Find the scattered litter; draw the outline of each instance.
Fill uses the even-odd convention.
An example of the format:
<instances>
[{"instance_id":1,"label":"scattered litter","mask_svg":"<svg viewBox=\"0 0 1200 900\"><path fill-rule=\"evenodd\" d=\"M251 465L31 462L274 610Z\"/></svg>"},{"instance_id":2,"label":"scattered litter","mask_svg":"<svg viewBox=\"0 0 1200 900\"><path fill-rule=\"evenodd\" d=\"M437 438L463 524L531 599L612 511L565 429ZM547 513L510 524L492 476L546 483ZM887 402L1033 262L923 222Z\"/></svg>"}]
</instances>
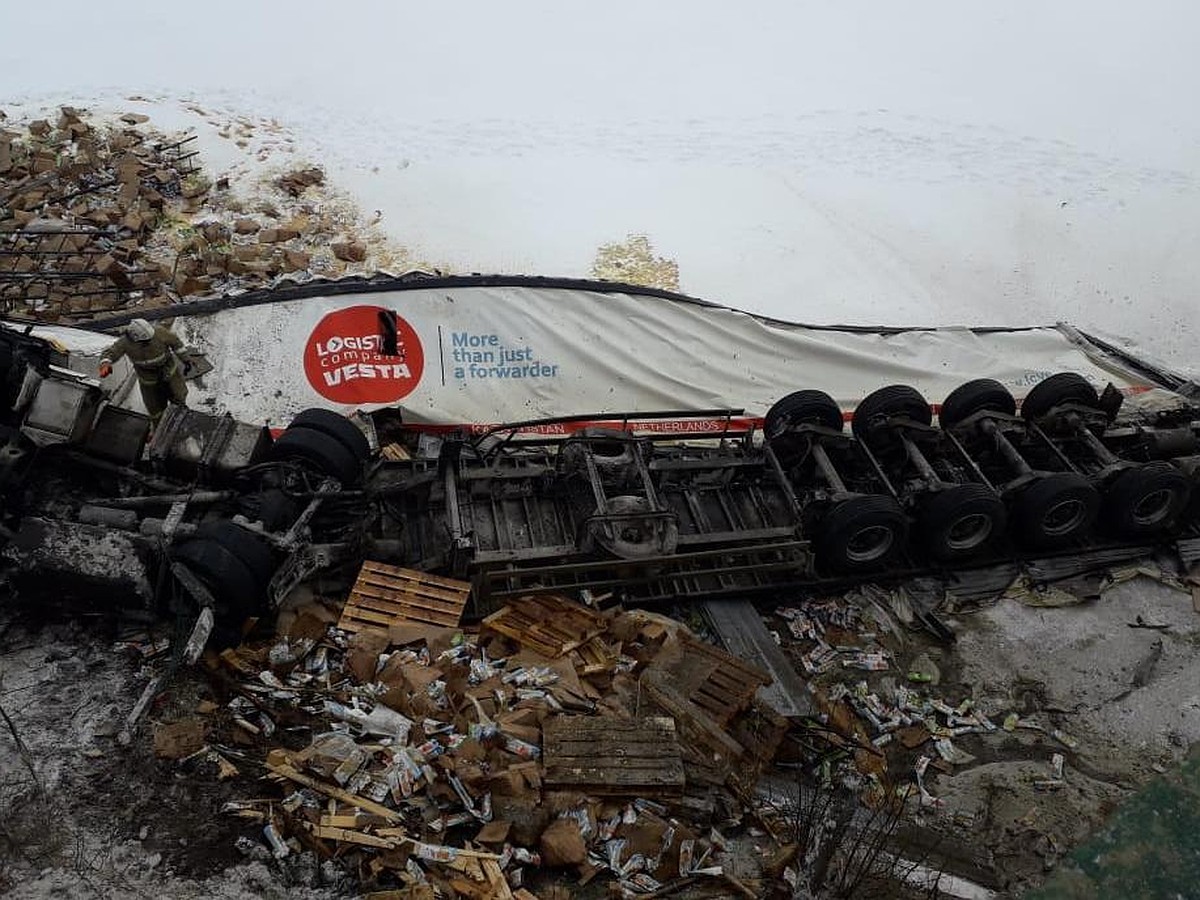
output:
<instances>
[{"instance_id":1,"label":"scattered litter","mask_svg":"<svg viewBox=\"0 0 1200 900\"><path fill-rule=\"evenodd\" d=\"M724 789L727 807L739 804L740 785L772 760L787 725L755 698L768 676L656 615L616 610L605 615L555 594L517 599L482 623L479 631L457 628L457 614L433 623L392 616L385 629L329 627L320 638L277 637L227 650L215 661L240 688L225 707L207 706L209 716L185 720L196 734L179 765L233 765L209 743L223 738L262 752L268 777L279 786L278 797L229 801L225 814L259 824L263 842L238 843L243 854L280 859L316 843L374 879L386 875L405 885L440 879L492 884L486 896L518 896L529 869L572 866L586 879L607 870L623 895L663 890L681 879L728 879L718 858L726 843L711 819L718 805L700 798ZM281 746L280 737L304 721L312 733L307 747ZM368 609L360 573L350 623L362 626ZM530 822L528 813L542 804L554 805L549 820ZM225 726L215 718L229 710Z\"/></svg>"},{"instance_id":2,"label":"scattered litter","mask_svg":"<svg viewBox=\"0 0 1200 900\"><path fill-rule=\"evenodd\" d=\"M1027 606L1050 608L1078 605L1084 598L1050 584L1035 583L1026 575L1022 574L1017 577L1003 594L1003 598L1017 601Z\"/></svg>"}]
</instances>

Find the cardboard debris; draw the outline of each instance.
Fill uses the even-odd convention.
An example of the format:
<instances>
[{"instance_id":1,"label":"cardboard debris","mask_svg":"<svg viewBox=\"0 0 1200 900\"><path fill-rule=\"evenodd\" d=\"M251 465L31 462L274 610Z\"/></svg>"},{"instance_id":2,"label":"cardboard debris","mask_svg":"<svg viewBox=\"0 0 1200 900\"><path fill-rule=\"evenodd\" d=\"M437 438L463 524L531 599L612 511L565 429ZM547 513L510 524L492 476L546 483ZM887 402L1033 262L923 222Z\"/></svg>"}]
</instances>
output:
<instances>
[{"instance_id":1,"label":"cardboard debris","mask_svg":"<svg viewBox=\"0 0 1200 900\"><path fill-rule=\"evenodd\" d=\"M525 873L553 867L575 868L585 881L606 872L622 892L657 890L673 881L725 877L715 859L723 843L712 832L718 791L736 806L743 782L769 762L778 744L774 721L753 697L767 677L659 615L615 610L602 614L562 597L521 598L492 617L478 631L413 620L414 586L452 594L458 613L431 606L443 621L457 623L468 586L370 564L355 585L339 623L370 625L353 632L325 625L307 612L281 621L281 633L271 641L244 644L212 659L240 687L232 700L205 719L210 746L239 743L241 755L258 753L277 794L227 805L229 814L262 824L262 850L272 856L318 847L407 896L423 884L441 884L461 897L530 897ZM402 598L383 623L361 617L381 600L362 591L382 579ZM280 740L301 723L311 738L307 746L286 750ZM710 748L719 747L725 765L714 768Z\"/></svg>"},{"instance_id":2,"label":"cardboard debris","mask_svg":"<svg viewBox=\"0 0 1200 900\"><path fill-rule=\"evenodd\" d=\"M587 854L587 846L581 832L579 823L574 818L565 817L554 820L542 833L539 840L539 846L544 864L553 867L562 867L580 865L585 861Z\"/></svg>"},{"instance_id":3,"label":"cardboard debris","mask_svg":"<svg viewBox=\"0 0 1200 900\"><path fill-rule=\"evenodd\" d=\"M190 296L266 286L283 274L310 271L339 273L356 267L368 258L368 244L347 230L347 222L313 204L310 189L324 184L324 173L317 167L299 168L275 180L279 204L264 199L249 216L241 198L231 195L228 176L214 180L202 173L195 135L166 135L156 132L147 115L130 111L111 121L93 123L87 114L64 107L54 120L40 119L0 132L0 231L5 237L5 253L0 256L0 311L25 318L69 320L122 309L151 309L175 303L175 295Z\"/></svg>"},{"instance_id":4,"label":"cardboard debris","mask_svg":"<svg viewBox=\"0 0 1200 900\"><path fill-rule=\"evenodd\" d=\"M318 167L309 167L291 171L280 177L277 182L281 190L294 197L300 196L307 187L324 184L325 172Z\"/></svg>"},{"instance_id":5,"label":"cardboard debris","mask_svg":"<svg viewBox=\"0 0 1200 900\"><path fill-rule=\"evenodd\" d=\"M353 241L349 242L332 243L331 248L334 255L337 259L349 262L361 262L365 261L367 254L366 246L361 243Z\"/></svg>"},{"instance_id":6,"label":"cardboard debris","mask_svg":"<svg viewBox=\"0 0 1200 900\"><path fill-rule=\"evenodd\" d=\"M200 718L187 718L171 724L160 725L154 730L153 743L155 755L159 758L177 760L190 756L204 747L209 728L208 724Z\"/></svg>"}]
</instances>

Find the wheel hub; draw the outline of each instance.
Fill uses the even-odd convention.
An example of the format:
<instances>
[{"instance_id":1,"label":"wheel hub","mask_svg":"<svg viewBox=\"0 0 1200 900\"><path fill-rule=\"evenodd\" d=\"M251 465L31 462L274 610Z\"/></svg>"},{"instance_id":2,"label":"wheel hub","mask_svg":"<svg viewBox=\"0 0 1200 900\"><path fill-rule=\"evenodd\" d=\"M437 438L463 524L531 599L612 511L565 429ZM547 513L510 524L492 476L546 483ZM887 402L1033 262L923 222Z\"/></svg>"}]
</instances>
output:
<instances>
[{"instance_id":1,"label":"wheel hub","mask_svg":"<svg viewBox=\"0 0 1200 900\"><path fill-rule=\"evenodd\" d=\"M1140 526L1149 526L1158 524L1168 517L1173 503L1173 491L1163 488L1148 493L1138 500L1133 509L1133 521Z\"/></svg>"},{"instance_id":2,"label":"wheel hub","mask_svg":"<svg viewBox=\"0 0 1200 900\"><path fill-rule=\"evenodd\" d=\"M981 546L991 535L993 528L993 521L990 516L980 513L973 513L961 517L952 523L946 534L946 542L949 547L956 551L970 550Z\"/></svg>"},{"instance_id":3,"label":"wheel hub","mask_svg":"<svg viewBox=\"0 0 1200 900\"><path fill-rule=\"evenodd\" d=\"M849 541L846 548L846 557L853 562L860 563L872 562L885 556L891 548L895 539L894 531L889 527L882 525L871 525L856 532Z\"/></svg>"},{"instance_id":4,"label":"wheel hub","mask_svg":"<svg viewBox=\"0 0 1200 900\"><path fill-rule=\"evenodd\" d=\"M1046 534L1057 536L1067 535L1079 528L1085 520L1087 512L1086 505L1080 499L1070 498L1059 501L1048 508L1042 518L1042 527Z\"/></svg>"}]
</instances>

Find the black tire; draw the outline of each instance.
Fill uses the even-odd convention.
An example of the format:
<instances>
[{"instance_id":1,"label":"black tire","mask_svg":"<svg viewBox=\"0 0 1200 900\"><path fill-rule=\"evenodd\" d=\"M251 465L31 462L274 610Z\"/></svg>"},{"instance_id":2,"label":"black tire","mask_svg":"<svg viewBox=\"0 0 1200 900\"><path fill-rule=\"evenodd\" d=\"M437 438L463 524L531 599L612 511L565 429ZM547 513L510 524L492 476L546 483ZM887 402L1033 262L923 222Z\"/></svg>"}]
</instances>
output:
<instances>
[{"instance_id":1,"label":"black tire","mask_svg":"<svg viewBox=\"0 0 1200 900\"><path fill-rule=\"evenodd\" d=\"M1004 533L1007 522L1007 513L1003 500L985 485L970 483L953 486L933 494L926 501L921 511L919 522L922 542L934 559L941 561L956 561L978 555L989 547Z\"/></svg>"},{"instance_id":2,"label":"black tire","mask_svg":"<svg viewBox=\"0 0 1200 900\"><path fill-rule=\"evenodd\" d=\"M286 429L275 442L270 451L271 458L277 460L293 460L308 464L319 472L340 481L344 486L356 483L362 474L362 462L336 438L304 426Z\"/></svg>"},{"instance_id":3,"label":"black tire","mask_svg":"<svg viewBox=\"0 0 1200 900\"><path fill-rule=\"evenodd\" d=\"M1048 377L1037 384L1027 395L1021 405L1021 416L1027 420L1035 420L1044 416L1055 407L1065 403L1074 403L1093 408L1099 408L1099 398L1096 390L1083 376L1070 372L1063 372Z\"/></svg>"},{"instance_id":4,"label":"black tire","mask_svg":"<svg viewBox=\"0 0 1200 900\"><path fill-rule=\"evenodd\" d=\"M0 403L5 411L9 411L18 394L20 385L19 373L13 370L15 357L12 348L4 342L0 342Z\"/></svg>"},{"instance_id":5,"label":"black tire","mask_svg":"<svg viewBox=\"0 0 1200 900\"><path fill-rule=\"evenodd\" d=\"M1064 546L1084 536L1096 521L1101 505L1101 495L1084 477L1075 473L1055 473L1032 483L1025 488L1016 499L1014 521L1017 530L1016 537L1028 546L1039 549L1049 549Z\"/></svg>"},{"instance_id":6,"label":"black tire","mask_svg":"<svg viewBox=\"0 0 1200 900\"><path fill-rule=\"evenodd\" d=\"M1120 536L1134 538L1163 533L1174 527L1188 506L1192 492L1192 483L1185 474L1169 462L1156 461L1122 472L1113 480L1104 497L1103 522L1106 529Z\"/></svg>"},{"instance_id":7,"label":"black tire","mask_svg":"<svg viewBox=\"0 0 1200 900\"><path fill-rule=\"evenodd\" d=\"M928 402L915 388L905 385L894 385L881 388L871 393L857 405L851 423L852 431L856 438L868 444L887 436L885 431L887 420L893 417L904 417L926 426L932 422L932 413Z\"/></svg>"},{"instance_id":8,"label":"black tire","mask_svg":"<svg viewBox=\"0 0 1200 900\"><path fill-rule=\"evenodd\" d=\"M614 429L588 428L567 440L560 449L559 466L563 472L586 473L588 452L605 487L616 488L637 479L636 458L638 448L632 434Z\"/></svg>"},{"instance_id":9,"label":"black tire","mask_svg":"<svg viewBox=\"0 0 1200 900\"><path fill-rule=\"evenodd\" d=\"M812 424L840 432L844 426L844 418L840 407L834 399L824 392L817 390L802 390L790 394L780 399L769 409L764 418L764 435L767 441L777 437L791 427L803 424Z\"/></svg>"},{"instance_id":10,"label":"black tire","mask_svg":"<svg viewBox=\"0 0 1200 900\"><path fill-rule=\"evenodd\" d=\"M298 414L292 422L290 428L301 427L320 432L338 440L361 462L365 462L370 456L370 444L362 430L346 417L327 409L319 408L310 408Z\"/></svg>"},{"instance_id":11,"label":"black tire","mask_svg":"<svg viewBox=\"0 0 1200 900\"><path fill-rule=\"evenodd\" d=\"M228 521L204 522L196 528L192 538L214 541L226 549L241 562L255 578L257 582L264 590L276 571L275 556L271 548L264 540L240 526Z\"/></svg>"},{"instance_id":12,"label":"black tire","mask_svg":"<svg viewBox=\"0 0 1200 900\"><path fill-rule=\"evenodd\" d=\"M944 428L953 428L966 419L982 411L1013 415L1016 409L1016 403L1011 393L1004 385L993 379L982 378L970 381L959 386L946 397L941 406L939 416L939 424Z\"/></svg>"},{"instance_id":13,"label":"black tire","mask_svg":"<svg viewBox=\"0 0 1200 900\"><path fill-rule=\"evenodd\" d=\"M210 644L218 648L237 644L241 637L243 624L248 617L264 615L268 610L267 587L276 567L270 550L261 540L233 523L223 521L201 524L191 537L173 547L169 554L170 560L182 563L210 590L216 605L213 611L215 622Z\"/></svg>"},{"instance_id":14,"label":"black tire","mask_svg":"<svg viewBox=\"0 0 1200 900\"><path fill-rule=\"evenodd\" d=\"M218 605L213 614L227 619L234 610L248 616L264 608L264 589L260 581L245 563L232 551L212 538L202 537L193 537L180 544L171 551L171 560L185 564L209 589Z\"/></svg>"},{"instance_id":15,"label":"black tire","mask_svg":"<svg viewBox=\"0 0 1200 900\"><path fill-rule=\"evenodd\" d=\"M904 547L908 529L908 520L898 503L889 496L865 495L846 499L834 505L819 523L816 544L818 560L832 571L842 573L877 571L887 566Z\"/></svg>"}]
</instances>

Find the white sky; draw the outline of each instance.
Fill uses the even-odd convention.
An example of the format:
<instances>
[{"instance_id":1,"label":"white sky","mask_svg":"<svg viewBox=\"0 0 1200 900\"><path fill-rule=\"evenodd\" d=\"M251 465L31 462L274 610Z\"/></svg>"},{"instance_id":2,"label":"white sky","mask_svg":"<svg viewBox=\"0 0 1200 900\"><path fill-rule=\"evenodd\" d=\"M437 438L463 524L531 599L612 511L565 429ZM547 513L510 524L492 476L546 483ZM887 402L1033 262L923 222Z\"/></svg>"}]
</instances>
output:
<instances>
[{"instance_id":1,"label":"white sky","mask_svg":"<svg viewBox=\"0 0 1200 900\"><path fill-rule=\"evenodd\" d=\"M1195 52L1200 5L1187 2L824 3L733 4L704 2L500 3L299 2L97 3L61 0L51 5L7 4L0 29L0 102L116 101L130 93L195 100L223 110L278 118L368 209L381 208L390 231L421 254L466 269L585 275L598 244L641 230L680 264L685 291L772 315L818 322L1017 324L1063 319L1132 337L1177 365L1191 366L1200 264L1200 55Z\"/></svg>"}]
</instances>

